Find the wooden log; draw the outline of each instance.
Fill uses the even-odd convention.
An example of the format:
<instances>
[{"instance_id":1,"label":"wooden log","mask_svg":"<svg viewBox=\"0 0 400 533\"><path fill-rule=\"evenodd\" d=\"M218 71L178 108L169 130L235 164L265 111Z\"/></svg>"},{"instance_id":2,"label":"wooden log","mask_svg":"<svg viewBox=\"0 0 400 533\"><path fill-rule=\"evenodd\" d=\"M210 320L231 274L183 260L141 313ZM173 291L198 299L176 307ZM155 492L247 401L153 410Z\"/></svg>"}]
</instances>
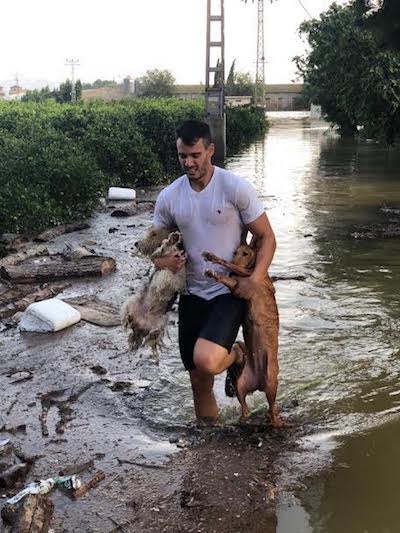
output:
<instances>
[{"instance_id":1,"label":"wooden log","mask_svg":"<svg viewBox=\"0 0 400 533\"><path fill-rule=\"evenodd\" d=\"M8 318L14 315L15 313L24 311L30 304L36 302L51 298L64 291L70 284L68 283L59 283L43 289L35 289L29 286L28 290L18 289L11 289L0 296L0 319ZM7 296L9 299L7 302Z\"/></svg>"},{"instance_id":2,"label":"wooden log","mask_svg":"<svg viewBox=\"0 0 400 533\"><path fill-rule=\"evenodd\" d=\"M51 499L43 495L34 495L30 494L26 498L14 505L5 505L1 511L1 515L5 523L11 527L10 533L47 533L49 528L54 509L54 505Z\"/></svg>"},{"instance_id":3,"label":"wooden log","mask_svg":"<svg viewBox=\"0 0 400 533\"><path fill-rule=\"evenodd\" d=\"M109 257L95 256L84 257L78 260L67 261L60 256L52 256L52 260L48 262L39 265L26 262L18 265L6 267L2 266L0 269L0 277L13 283L30 284L74 277L99 276L105 275L113 272L116 268L116 263L114 259Z\"/></svg>"},{"instance_id":4,"label":"wooden log","mask_svg":"<svg viewBox=\"0 0 400 533\"><path fill-rule=\"evenodd\" d=\"M77 498L83 496L87 491L96 486L103 480L105 479L105 474L104 472L99 470L92 478L85 483L78 489L74 491L74 497Z\"/></svg>"},{"instance_id":5,"label":"wooden log","mask_svg":"<svg viewBox=\"0 0 400 533\"><path fill-rule=\"evenodd\" d=\"M58 236L65 234L83 230L87 229L91 226L86 223L78 222L80 223L75 223L63 225L58 226L45 231L35 237L34 241L41 241L46 242Z\"/></svg>"},{"instance_id":6,"label":"wooden log","mask_svg":"<svg viewBox=\"0 0 400 533\"><path fill-rule=\"evenodd\" d=\"M24 261L29 258L37 256L49 255L48 249L43 245L39 245L31 248L27 250L21 251L17 253L9 255L1 259L0 260L0 266L8 266L15 265Z\"/></svg>"}]
</instances>

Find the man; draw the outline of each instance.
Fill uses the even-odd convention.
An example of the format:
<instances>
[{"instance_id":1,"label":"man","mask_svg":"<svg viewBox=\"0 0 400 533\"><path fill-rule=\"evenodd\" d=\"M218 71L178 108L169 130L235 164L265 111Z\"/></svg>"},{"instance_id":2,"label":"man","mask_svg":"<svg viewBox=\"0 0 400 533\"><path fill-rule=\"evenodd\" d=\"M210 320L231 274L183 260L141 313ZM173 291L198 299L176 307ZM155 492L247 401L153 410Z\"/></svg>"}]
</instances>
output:
<instances>
[{"instance_id":1,"label":"man","mask_svg":"<svg viewBox=\"0 0 400 533\"><path fill-rule=\"evenodd\" d=\"M177 272L185 263L187 272L187 293L180 296L179 309L179 345L183 364L190 374L196 415L198 420L213 421L218 417L218 409L213 392L214 376L226 370L232 365L241 364L240 355L231 349L236 337L245 312L245 298L263 278L271 263L276 246L274 234L267 217L254 189L247 180L212 164L214 149L208 125L202 122L191 120L183 123L176 131L178 157L185 174L161 191L156 202L154 224L158 228L178 227L182 235L185 253L160 258L154 261L157 267ZM241 278L234 297L227 287L205 276L204 272L209 265L200 254L207 250L231 262L235 249L244 241L249 229L257 248L257 261L253 274L248 278ZM213 265L213 269L225 272L224 268Z\"/></svg>"}]
</instances>

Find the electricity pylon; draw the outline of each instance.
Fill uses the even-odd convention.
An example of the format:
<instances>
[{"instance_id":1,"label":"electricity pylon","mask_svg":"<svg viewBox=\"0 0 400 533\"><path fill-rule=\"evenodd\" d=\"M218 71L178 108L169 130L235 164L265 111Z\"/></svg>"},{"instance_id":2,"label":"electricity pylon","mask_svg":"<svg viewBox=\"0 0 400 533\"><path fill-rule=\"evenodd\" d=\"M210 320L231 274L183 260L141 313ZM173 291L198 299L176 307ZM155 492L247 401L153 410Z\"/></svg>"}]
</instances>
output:
<instances>
[{"instance_id":1,"label":"electricity pylon","mask_svg":"<svg viewBox=\"0 0 400 533\"><path fill-rule=\"evenodd\" d=\"M265 105L265 63L264 40L264 0L258 0L258 9L257 32L257 52L256 67L255 90L255 104L264 107Z\"/></svg>"},{"instance_id":2,"label":"electricity pylon","mask_svg":"<svg viewBox=\"0 0 400 533\"><path fill-rule=\"evenodd\" d=\"M79 60L77 59L66 59L66 61L65 65L71 67L71 84L72 82L71 99L72 103L76 103L76 97L75 76L75 66L79 66Z\"/></svg>"}]
</instances>

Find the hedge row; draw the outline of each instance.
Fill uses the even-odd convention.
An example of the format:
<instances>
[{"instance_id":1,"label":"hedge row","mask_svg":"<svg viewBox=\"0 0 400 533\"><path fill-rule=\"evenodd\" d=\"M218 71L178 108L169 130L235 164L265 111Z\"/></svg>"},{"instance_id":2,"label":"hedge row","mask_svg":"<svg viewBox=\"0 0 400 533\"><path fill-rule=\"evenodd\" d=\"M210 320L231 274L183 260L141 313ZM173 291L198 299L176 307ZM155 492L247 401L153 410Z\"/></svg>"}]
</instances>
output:
<instances>
[{"instance_id":1,"label":"hedge row","mask_svg":"<svg viewBox=\"0 0 400 533\"><path fill-rule=\"evenodd\" d=\"M188 118L202 119L204 115L204 104L203 100L185 101L174 99L134 99L123 102L96 102L73 105L61 105L54 102L36 103L0 102L0 235L7 232L33 233L52 226L90 215L96 206L99 196L104 194L109 185L141 186L154 185L171 178L180 172L176 157L174 133L176 125ZM266 122L263 112L252 107L228 109L227 118L227 143L237 148L244 140L249 141L266 130Z\"/></svg>"}]
</instances>

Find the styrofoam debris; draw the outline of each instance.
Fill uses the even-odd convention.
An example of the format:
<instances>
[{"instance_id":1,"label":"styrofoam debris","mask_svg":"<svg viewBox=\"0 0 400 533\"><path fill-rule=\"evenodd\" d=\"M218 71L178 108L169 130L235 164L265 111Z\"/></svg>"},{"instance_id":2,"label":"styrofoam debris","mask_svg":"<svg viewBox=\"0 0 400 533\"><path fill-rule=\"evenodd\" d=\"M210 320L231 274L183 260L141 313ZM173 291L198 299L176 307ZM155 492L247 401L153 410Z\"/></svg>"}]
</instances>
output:
<instances>
[{"instance_id":1,"label":"styrofoam debris","mask_svg":"<svg viewBox=\"0 0 400 533\"><path fill-rule=\"evenodd\" d=\"M81 314L70 305L57 298L50 299L30 304L21 318L19 326L21 331L42 332L53 332L58 331L76 323L81 320Z\"/></svg>"},{"instance_id":2,"label":"styrofoam debris","mask_svg":"<svg viewBox=\"0 0 400 533\"><path fill-rule=\"evenodd\" d=\"M110 187L108 193L108 199L111 200L123 200L128 201L137 199L136 198L136 192L134 189L128 188L114 187Z\"/></svg>"}]
</instances>

